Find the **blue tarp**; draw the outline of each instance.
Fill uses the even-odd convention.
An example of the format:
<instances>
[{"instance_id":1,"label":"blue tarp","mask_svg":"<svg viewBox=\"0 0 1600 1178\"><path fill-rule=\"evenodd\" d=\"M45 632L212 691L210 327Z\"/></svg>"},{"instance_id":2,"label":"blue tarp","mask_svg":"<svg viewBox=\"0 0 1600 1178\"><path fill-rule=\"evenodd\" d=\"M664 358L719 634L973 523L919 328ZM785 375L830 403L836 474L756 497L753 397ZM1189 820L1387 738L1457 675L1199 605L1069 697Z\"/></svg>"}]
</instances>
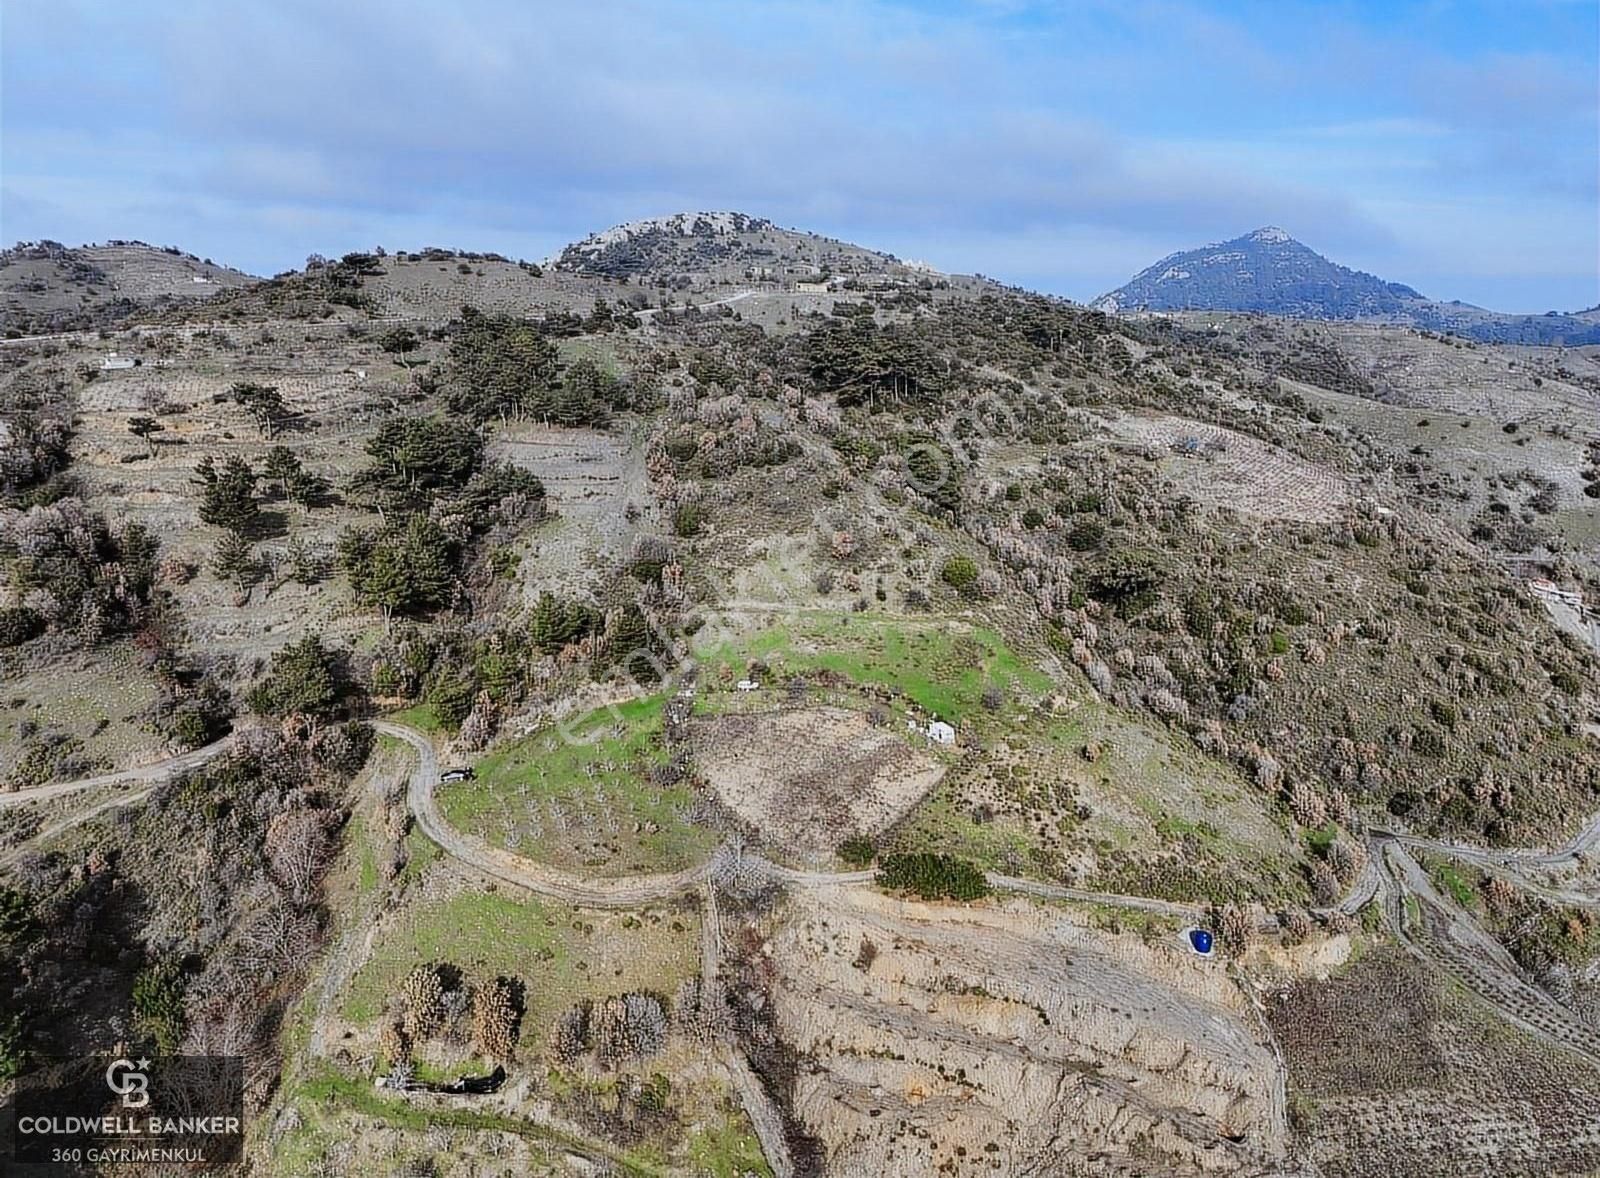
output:
<instances>
[{"instance_id":1,"label":"blue tarp","mask_svg":"<svg viewBox=\"0 0 1600 1178\"><path fill-rule=\"evenodd\" d=\"M1196 928L1188 931L1188 939L1191 946L1196 952L1204 955L1211 952L1213 945L1213 934L1208 930Z\"/></svg>"}]
</instances>

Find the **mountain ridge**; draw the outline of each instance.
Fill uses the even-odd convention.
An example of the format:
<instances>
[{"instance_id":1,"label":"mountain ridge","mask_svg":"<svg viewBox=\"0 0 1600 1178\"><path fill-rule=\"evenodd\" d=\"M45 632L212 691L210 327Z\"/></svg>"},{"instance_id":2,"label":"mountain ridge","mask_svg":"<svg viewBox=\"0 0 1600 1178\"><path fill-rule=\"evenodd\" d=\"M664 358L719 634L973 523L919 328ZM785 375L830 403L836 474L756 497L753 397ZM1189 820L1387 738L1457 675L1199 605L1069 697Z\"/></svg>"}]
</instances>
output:
<instances>
[{"instance_id":1,"label":"mountain ridge","mask_svg":"<svg viewBox=\"0 0 1600 1178\"><path fill-rule=\"evenodd\" d=\"M1412 287L1338 264L1308 247L1280 227L1268 225L1232 239L1170 254L1137 273L1125 284L1094 299L1089 306L1108 313L1179 311L1230 311L1309 319L1375 321L1462 335L1485 342L1572 345L1600 343L1600 326L1580 313L1549 312L1538 315L1500 313L1457 300L1443 301L1429 298Z\"/></svg>"}]
</instances>

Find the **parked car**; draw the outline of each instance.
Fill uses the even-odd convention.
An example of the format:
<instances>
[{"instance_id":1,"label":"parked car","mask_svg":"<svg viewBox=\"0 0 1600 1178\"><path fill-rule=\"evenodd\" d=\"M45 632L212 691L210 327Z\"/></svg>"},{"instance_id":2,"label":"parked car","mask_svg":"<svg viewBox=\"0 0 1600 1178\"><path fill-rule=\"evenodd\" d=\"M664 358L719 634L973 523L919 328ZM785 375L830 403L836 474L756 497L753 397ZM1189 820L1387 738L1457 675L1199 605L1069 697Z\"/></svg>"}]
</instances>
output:
<instances>
[{"instance_id":1,"label":"parked car","mask_svg":"<svg viewBox=\"0 0 1600 1178\"><path fill-rule=\"evenodd\" d=\"M449 783L475 779L475 771L469 767L458 767L445 770L441 775L440 779L442 783Z\"/></svg>"}]
</instances>

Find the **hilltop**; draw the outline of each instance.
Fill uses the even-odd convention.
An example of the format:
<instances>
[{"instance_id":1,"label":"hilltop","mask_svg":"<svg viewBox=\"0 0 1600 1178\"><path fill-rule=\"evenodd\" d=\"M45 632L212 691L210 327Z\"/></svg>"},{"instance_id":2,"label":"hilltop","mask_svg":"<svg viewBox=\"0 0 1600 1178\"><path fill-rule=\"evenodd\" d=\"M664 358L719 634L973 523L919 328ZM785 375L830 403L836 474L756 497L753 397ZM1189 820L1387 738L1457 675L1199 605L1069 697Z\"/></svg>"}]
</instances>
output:
<instances>
[{"instance_id":1,"label":"hilltop","mask_svg":"<svg viewBox=\"0 0 1600 1178\"><path fill-rule=\"evenodd\" d=\"M71 248L54 241L23 242L0 252L0 328L15 336L103 325L138 309L196 301L257 281L250 275L170 247L158 247L136 241L117 241Z\"/></svg>"},{"instance_id":2,"label":"hilltop","mask_svg":"<svg viewBox=\"0 0 1600 1178\"><path fill-rule=\"evenodd\" d=\"M1600 343L1600 326L1583 314L1514 315L1495 312L1458 301L1444 302L1430 299L1413 288L1335 263L1276 227L1267 226L1229 241L1171 254L1134 276L1127 284L1097 298L1091 306L1109 312L1204 310L1244 312L1310 319L1379 321L1462 335L1485 342L1573 346Z\"/></svg>"},{"instance_id":3,"label":"hilltop","mask_svg":"<svg viewBox=\"0 0 1600 1178\"><path fill-rule=\"evenodd\" d=\"M804 231L780 228L768 219L728 212L685 212L624 223L592 235L567 247L550 262L556 270L608 277L720 279L805 279L868 273L937 276L929 266L904 262L890 254Z\"/></svg>"}]
</instances>

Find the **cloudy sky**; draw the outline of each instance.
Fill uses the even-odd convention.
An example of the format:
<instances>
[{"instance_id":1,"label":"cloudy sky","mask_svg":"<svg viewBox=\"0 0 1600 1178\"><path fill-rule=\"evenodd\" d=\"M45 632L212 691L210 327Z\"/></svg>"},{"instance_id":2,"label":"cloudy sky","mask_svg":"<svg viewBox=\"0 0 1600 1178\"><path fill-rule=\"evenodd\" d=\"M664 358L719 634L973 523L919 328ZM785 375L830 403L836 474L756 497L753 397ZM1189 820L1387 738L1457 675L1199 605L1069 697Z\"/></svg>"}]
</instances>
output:
<instances>
[{"instance_id":1,"label":"cloudy sky","mask_svg":"<svg viewBox=\"0 0 1600 1178\"><path fill-rule=\"evenodd\" d=\"M1084 300L1116 285L1163 254L1276 223L1329 257L1442 296L1520 312L1600 303L1600 183L1597 179L1600 7L1595 0L1217 0L927 0L923 2L527 0L5 0L1 7L0 232L8 240L48 237L72 243L122 237L175 245L262 274L300 265L306 253L445 245L537 258L614 222L685 209L737 209L964 271L976 271Z\"/></svg>"}]
</instances>

